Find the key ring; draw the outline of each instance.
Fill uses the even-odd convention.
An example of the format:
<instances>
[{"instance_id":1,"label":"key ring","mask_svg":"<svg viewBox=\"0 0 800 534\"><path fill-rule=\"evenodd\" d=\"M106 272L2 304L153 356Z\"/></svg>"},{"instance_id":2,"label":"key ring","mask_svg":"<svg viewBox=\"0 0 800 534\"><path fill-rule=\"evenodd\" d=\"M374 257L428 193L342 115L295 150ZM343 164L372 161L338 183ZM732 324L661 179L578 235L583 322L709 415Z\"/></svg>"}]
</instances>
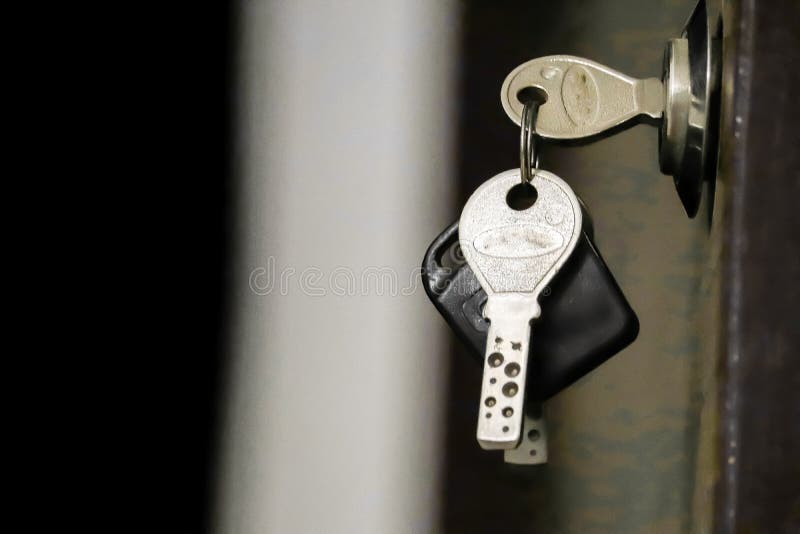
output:
<instances>
[{"instance_id":1,"label":"key ring","mask_svg":"<svg viewBox=\"0 0 800 534\"><path fill-rule=\"evenodd\" d=\"M535 125L539 107L539 102L533 101L524 104L521 117L520 156L520 162L521 180L523 184L529 183L534 177L539 164L538 144L536 138Z\"/></svg>"}]
</instances>

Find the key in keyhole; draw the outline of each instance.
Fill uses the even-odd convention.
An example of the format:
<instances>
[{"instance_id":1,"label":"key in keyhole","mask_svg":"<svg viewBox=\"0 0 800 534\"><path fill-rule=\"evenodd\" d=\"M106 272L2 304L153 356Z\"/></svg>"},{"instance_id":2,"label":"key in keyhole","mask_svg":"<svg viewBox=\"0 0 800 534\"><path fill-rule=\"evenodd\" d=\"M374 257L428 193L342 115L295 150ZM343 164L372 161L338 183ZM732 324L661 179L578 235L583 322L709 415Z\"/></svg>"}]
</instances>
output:
<instances>
[{"instance_id":1,"label":"key in keyhole","mask_svg":"<svg viewBox=\"0 0 800 534\"><path fill-rule=\"evenodd\" d=\"M501 100L504 110L516 124L520 124L523 105L526 98L530 98L534 91L544 92L546 100L540 107L536 123L536 134L545 139L582 139L596 135L621 125L634 118L643 115L660 120L664 111L664 86L658 78L635 79L591 60L567 55L553 55L534 59L519 66L506 77L501 90Z\"/></svg>"}]
</instances>

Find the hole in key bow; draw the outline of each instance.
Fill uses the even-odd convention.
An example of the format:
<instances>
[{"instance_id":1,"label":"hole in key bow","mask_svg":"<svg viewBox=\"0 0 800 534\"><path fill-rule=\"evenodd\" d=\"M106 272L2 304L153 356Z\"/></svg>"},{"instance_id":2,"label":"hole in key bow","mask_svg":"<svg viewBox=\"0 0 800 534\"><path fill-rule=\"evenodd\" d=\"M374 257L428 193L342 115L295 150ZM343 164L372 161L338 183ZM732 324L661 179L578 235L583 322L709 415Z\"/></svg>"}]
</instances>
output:
<instances>
[{"instance_id":1,"label":"hole in key bow","mask_svg":"<svg viewBox=\"0 0 800 534\"><path fill-rule=\"evenodd\" d=\"M521 104L535 103L538 102L540 106L547 101L547 93L541 88L533 86L529 86L521 89L517 93L517 98Z\"/></svg>"},{"instance_id":2,"label":"hole in key bow","mask_svg":"<svg viewBox=\"0 0 800 534\"><path fill-rule=\"evenodd\" d=\"M536 201L538 197L538 193L535 187L529 183L521 183L512 187L509 191L507 195L506 201L509 207L517 211L521 211L530 208Z\"/></svg>"}]
</instances>

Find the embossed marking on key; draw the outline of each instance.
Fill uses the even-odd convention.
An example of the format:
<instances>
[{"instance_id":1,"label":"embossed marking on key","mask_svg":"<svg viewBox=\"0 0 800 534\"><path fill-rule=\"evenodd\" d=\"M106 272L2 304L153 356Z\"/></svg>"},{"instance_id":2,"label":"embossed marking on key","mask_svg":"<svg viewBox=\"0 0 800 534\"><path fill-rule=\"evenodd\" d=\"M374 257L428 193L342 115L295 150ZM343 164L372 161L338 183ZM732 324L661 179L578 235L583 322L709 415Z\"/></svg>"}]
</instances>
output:
<instances>
[{"instance_id":1,"label":"embossed marking on key","mask_svg":"<svg viewBox=\"0 0 800 534\"><path fill-rule=\"evenodd\" d=\"M538 87L547 93L547 101L540 106L536 123L536 133L543 138L556 139L580 139L598 134L643 114L655 118L661 118L664 110L664 90L662 82L657 78L638 79L632 78L591 60L567 55L553 55L534 59L519 66L506 77L501 90L501 102L507 114L516 124L520 124L523 105L517 97L519 91L528 87Z\"/></svg>"},{"instance_id":2,"label":"embossed marking on key","mask_svg":"<svg viewBox=\"0 0 800 534\"><path fill-rule=\"evenodd\" d=\"M538 170L531 183L537 190L537 199L531 207L520 211L510 208L506 199L510 190L521 183L519 169L501 173L481 185L470 198L463 209L459 224L459 240L464 256L488 297L483 313L490 322L488 334L477 436L480 445L486 449L513 449L519 440L523 419L524 397L531 327L530 322L541 314L537 298L563 265L575 247L581 232L582 218L579 201L568 185L552 173Z\"/></svg>"}]
</instances>

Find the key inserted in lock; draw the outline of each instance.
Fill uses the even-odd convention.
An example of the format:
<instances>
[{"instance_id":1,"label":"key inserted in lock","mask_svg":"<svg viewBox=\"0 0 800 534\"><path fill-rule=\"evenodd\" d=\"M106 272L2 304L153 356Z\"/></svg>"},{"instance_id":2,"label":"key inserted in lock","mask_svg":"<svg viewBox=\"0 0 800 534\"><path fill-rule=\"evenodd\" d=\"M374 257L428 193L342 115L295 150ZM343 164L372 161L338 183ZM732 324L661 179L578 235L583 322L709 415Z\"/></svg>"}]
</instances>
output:
<instances>
[{"instance_id":1,"label":"key inserted in lock","mask_svg":"<svg viewBox=\"0 0 800 534\"><path fill-rule=\"evenodd\" d=\"M661 122L659 141L659 161L661 172L673 176L678 195L688 215L694 218L699 208L704 183L713 179L716 169L718 114L718 95L721 73L719 57L719 14L708 8L705 0L699 0L680 37L667 42L662 78L635 79L589 59L566 55L556 55L537 58L522 64L508 75L501 88L501 102L507 115L519 125L523 104L519 95L528 88L533 87L543 90L548 100L540 106L536 127L537 134L544 139L561 140L589 139L614 130L642 117Z\"/></svg>"},{"instance_id":2,"label":"key inserted in lock","mask_svg":"<svg viewBox=\"0 0 800 534\"><path fill-rule=\"evenodd\" d=\"M599 134L641 115L646 115L655 119L661 118L664 108L664 94L662 82L655 78L635 79L588 59L566 55L553 55L534 59L519 66L506 77L501 90L501 102L507 114L515 123L520 124L523 105L518 95L529 87L537 87L545 92L547 100L540 108L536 123L536 133L544 139L581 139Z\"/></svg>"}]
</instances>

